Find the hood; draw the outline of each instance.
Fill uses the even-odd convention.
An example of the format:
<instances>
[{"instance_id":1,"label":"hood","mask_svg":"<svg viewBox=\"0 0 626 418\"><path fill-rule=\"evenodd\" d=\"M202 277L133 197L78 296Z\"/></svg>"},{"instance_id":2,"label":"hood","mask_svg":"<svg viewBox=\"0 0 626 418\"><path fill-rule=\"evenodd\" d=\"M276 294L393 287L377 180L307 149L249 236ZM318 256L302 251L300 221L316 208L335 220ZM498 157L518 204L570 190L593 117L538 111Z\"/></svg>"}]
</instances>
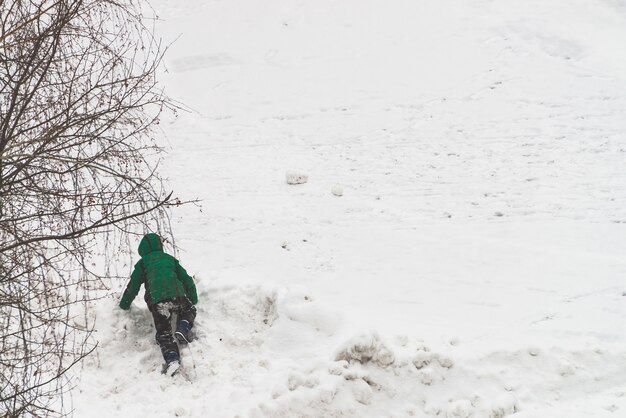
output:
<instances>
[{"instance_id":1,"label":"hood","mask_svg":"<svg viewBox=\"0 0 626 418\"><path fill-rule=\"evenodd\" d=\"M144 256L154 251L163 251L163 246L161 240L158 235L153 233L149 233L144 236L141 241L139 245L138 251L140 256Z\"/></svg>"}]
</instances>

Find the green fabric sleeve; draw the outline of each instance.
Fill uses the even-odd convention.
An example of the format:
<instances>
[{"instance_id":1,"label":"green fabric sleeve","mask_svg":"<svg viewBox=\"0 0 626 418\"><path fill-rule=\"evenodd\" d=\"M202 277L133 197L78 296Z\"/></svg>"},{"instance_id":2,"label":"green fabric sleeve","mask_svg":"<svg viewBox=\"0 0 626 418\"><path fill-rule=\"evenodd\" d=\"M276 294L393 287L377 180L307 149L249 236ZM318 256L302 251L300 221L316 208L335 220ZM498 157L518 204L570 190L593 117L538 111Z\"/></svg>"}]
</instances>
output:
<instances>
[{"instance_id":1,"label":"green fabric sleeve","mask_svg":"<svg viewBox=\"0 0 626 418\"><path fill-rule=\"evenodd\" d=\"M189 299L194 305L198 303L198 298L196 288L193 279L180 264L176 259L176 271L178 278L182 283L186 293L186 295Z\"/></svg>"},{"instance_id":2,"label":"green fabric sleeve","mask_svg":"<svg viewBox=\"0 0 626 418\"><path fill-rule=\"evenodd\" d=\"M140 260L135 266L130 278L130 280L122 297L119 304L120 308L126 310L130 309L130 305L139 292L143 279L144 273L143 264Z\"/></svg>"}]
</instances>

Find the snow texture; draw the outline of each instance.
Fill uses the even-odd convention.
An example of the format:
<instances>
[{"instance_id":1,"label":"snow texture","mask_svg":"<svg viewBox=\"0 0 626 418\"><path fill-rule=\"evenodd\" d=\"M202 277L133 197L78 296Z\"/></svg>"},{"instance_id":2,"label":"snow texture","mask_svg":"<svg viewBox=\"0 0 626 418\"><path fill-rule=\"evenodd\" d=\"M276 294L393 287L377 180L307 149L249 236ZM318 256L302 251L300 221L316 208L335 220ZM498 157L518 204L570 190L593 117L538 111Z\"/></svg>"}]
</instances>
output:
<instances>
[{"instance_id":1,"label":"snow texture","mask_svg":"<svg viewBox=\"0 0 626 418\"><path fill-rule=\"evenodd\" d=\"M116 308L124 283L96 307L98 351L75 370L72 404L78 417L182 417L243 418L296 417L594 418L626 416L626 53L626 5L618 0L424 0L312 1L192 0L181 2L154 0L155 26L165 45L175 40L165 57L166 70L161 74L167 93L196 111L162 120L164 145L171 149L162 167L177 195L202 198L202 207L177 207L172 220L182 264L196 277L199 299L194 342L181 348L182 370L171 378L163 375L150 314L139 296L128 313ZM316 179L301 187L287 187L282 179L290 167L307 168L286 175L287 184Z\"/></svg>"}]
</instances>

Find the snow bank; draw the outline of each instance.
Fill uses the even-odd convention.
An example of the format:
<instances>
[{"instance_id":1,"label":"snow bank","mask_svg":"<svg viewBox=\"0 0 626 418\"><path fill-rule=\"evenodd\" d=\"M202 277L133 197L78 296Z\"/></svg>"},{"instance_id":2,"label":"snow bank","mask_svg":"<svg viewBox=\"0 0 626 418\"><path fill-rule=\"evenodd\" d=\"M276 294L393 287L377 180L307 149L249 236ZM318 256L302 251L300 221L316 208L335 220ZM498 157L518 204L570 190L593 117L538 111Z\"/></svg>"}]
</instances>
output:
<instances>
[{"instance_id":1,"label":"snow bank","mask_svg":"<svg viewBox=\"0 0 626 418\"><path fill-rule=\"evenodd\" d=\"M120 311L112 299L98 306L99 352L83 363L83 375L75 405L78 416L103 416L96 411L106 411L107 417L146 414L157 417L178 416L245 417L399 417L420 416L443 417L503 417L522 411L531 411L548 402L576 402L591 387L613 389L626 373L626 354L606 351L598 347L581 347L573 351L555 346L530 345L521 349L504 348L475 354L460 342L431 344L402 335L387 340L375 332L358 333L343 342L338 342L345 333L339 318L317 304L310 295L276 286L204 286L201 291L195 342L181 350L184 370L172 379L160 374L161 358L149 312L136 302L130 312ZM606 412L626 406L624 392L617 391L601 404ZM111 401L116 406L113 410L105 408Z\"/></svg>"},{"instance_id":2,"label":"snow bank","mask_svg":"<svg viewBox=\"0 0 626 418\"><path fill-rule=\"evenodd\" d=\"M366 416L389 417L430 416L457 418L477 417L500 418L526 410L522 416L531 416L541 410L536 407L547 402L577 402L583 394L585 386L596 386L603 362L614 364L612 373L624 373L625 367L614 362L623 361L623 356L587 350L572 352L556 347L551 347L541 354L532 354L527 351L496 351L470 360L462 349L452 346L445 352L433 351L425 342L400 340L400 344L391 342L384 343L376 334L356 336L340 349L336 361L322 361L291 373L284 384L273 391L272 400L261 403L250 416L277 417L333 416L340 417L359 417ZM624 405L624 391L615 391L601 410L608 412ZM615 375L604 384L610 388L621 380ZM460 354L461 360L452 360L456 354Z\"/></svg>"}]
</instances>

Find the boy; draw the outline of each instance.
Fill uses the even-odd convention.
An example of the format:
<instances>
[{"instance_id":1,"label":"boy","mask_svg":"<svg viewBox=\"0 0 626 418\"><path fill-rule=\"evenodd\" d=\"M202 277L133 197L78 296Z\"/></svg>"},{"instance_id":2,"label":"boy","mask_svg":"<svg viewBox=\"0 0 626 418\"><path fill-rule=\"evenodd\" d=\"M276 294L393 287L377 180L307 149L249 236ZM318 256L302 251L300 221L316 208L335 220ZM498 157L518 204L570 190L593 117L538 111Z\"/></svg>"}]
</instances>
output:
<instances>
[{"instance_id":1,"label":"boy","mask_svg":"<svg viewBox=\"0 0 626 418\"><path fill-rule=\"evenodd\" d=\"M138 251L141 257L140 261L136 263L128 284L119 304L121 309L128 310L133 300L138 294L141 284L145 284L145 300L154 320L156 331L156 340L160 347L166 364L164 372L172 376L180 366L180 356L178 346L174 340L170 321L172 313L178 313L177 327L175 335L179 343L186 344L191 341L190 333L196 314L196 309L194 305L198 303L196 288L193 280L175 258L163 251L163 246L160 237L152 232L144 236L139 245Z\"/></svg>"}]
</instances>

